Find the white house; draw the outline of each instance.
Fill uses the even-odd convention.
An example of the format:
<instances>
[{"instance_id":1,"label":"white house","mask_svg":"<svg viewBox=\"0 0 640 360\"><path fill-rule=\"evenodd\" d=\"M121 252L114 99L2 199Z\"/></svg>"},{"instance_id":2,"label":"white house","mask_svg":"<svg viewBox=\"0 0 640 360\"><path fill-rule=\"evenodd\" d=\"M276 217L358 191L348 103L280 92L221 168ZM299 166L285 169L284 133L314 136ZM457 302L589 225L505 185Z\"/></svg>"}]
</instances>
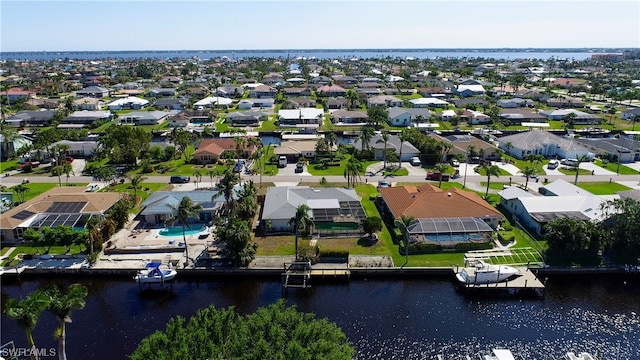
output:
<instances>
[{"instance_id":1,"label":"white house","mask_svg":"<svg viewBox=\"0 0 640 360\"><path fill-rule=\"evenodd\" d=\"M408 101L415 107L436 107L440 108L449 106L451 104L446 101L434 97L430 97L428 98L424 98L412 99Z\"/></svg>"},{"instance_id":2,"label":"white house","mask_svg":"<svg viewBox=\"0 0 640 360\"><path fill-rule=\"evenodd\" d=\"M68 146L69 148L66 152L67 155L74 157L81 157L79 158L89 157L95 154L95 150L97 149L99 145L97 141L76 141L62 140L52 144L51 146L64 145ZM75 175L81 175L80 173Z\"/></svg>"},{"instance_id":3,"label":"white house","mask_svg":"<svg viewBox=\"0 0 640 360\"><path fill-rule=\"evenodd\" d=\"M278 118L281 125L290 126L312 127L316 127L323 123L324 113L323 109L311 108L300 108L298 109L282 109L278 111Z\"/></svg>"},{"instance_id":4,"label":"white house","mask_svg":"<svg viewBox=\"0 0 640 360\"><path fill-rule=\"evenodd\" d=\"M476 95L483 95L485 94L485 90L482 85L471 84L469 85L460 85L456 88L456 92L459 96L466 97Z\"/></svg>"},{"instance_id":5,"label":"white house","mask_svg":"<svg viewBox=\"0 0 640 360\"><path fill-rule=\"evenodd\" d=\"M443 121L449 121L453 119L453 118L457 116L456 112L453 110L444 110L440 115L440 119Z\"/></svg>"},{"instance_id":6,"label":"white house","mask_svg":"<svg viewBox=\"0 0 640 360\"><path fill-rule=\"evenodd\" d=\"M510 155L520 159L529 154L542 155L546 157L577 158L584 155L589 159L593 159L595 155L573 138L564 138L546 131L536 130L532 130L499 138L498 140L500 148Z\"/></svg>"},{"instance_id":7,"label":"white house","mask_svg":"<svg viewBox=\"0 0 640 360\"><path fill-rule=\"evenodd\" d=\"M215 96L217 97L207 97L198 101L194 103L194 107L206 107L210 108L217 107L229 107L233 102L233 100L229 99L230 98Z\"/></svg>"},{"instance_id":8,"label":"white house","mask_svg":"<svg viewBox=\"0 0 640 360\"><path fill-rule=\"evenodd\" d=\"M136 110L141 109L148 105L150 101L136 97L125 97L113 101L107 104L108 110L115 110L132 109Z\"/></svg>"}]
</instances>

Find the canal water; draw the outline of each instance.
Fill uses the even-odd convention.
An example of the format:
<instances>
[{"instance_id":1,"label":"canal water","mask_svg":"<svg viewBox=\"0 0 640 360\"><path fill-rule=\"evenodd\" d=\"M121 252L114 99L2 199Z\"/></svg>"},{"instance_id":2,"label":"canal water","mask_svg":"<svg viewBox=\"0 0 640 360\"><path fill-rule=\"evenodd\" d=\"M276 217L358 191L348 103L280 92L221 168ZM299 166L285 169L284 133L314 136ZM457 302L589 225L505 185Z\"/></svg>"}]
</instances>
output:
<instances>
[{"instance_id":1,"label":"canal water","mask_svg":"<svg viewBox=\"0 0 640 360\"><path fill-rule=\"evenodd\" d=\"M477 354L495 347L506 347L528 359L558 359L567 351L597 353L601 359L640 359L640 279L614 276L598 277L553 277L548 279L545 299L524 299L485 297L466 298L458 291L450 277L425 279L413 278L399 280L386 278L353 279L348 283L323 283L306 290L289 290L285 296L287 303L337 323L357 348L357 359L435 359L438 354L447 359L463 359L466 354L478 359ZM67 331L69 359L123 359L134 350L141 339L157 330L161 330L170 318L177 315L189 317L197 310L212 304L218 307L235 306L239 313L248 313L274 302L283 296L279 280L258 278L230 279L226 281L182 279L174 283L172 292L140 293L136 283L128 279L81 278L81 282L90 287L86 307L74 313ZM65 284L71 281L67 280L23 280L2 285L3 306L8 296L23 297L38 288L53 283ZM57 321L46 312L41 317L34 335L38 348L55 347L57 343L53 336ZM19 346L26 346L25 335L12 320L3 315L1 329L2 344L12 340Z\"/></svg>"}]
</instances>

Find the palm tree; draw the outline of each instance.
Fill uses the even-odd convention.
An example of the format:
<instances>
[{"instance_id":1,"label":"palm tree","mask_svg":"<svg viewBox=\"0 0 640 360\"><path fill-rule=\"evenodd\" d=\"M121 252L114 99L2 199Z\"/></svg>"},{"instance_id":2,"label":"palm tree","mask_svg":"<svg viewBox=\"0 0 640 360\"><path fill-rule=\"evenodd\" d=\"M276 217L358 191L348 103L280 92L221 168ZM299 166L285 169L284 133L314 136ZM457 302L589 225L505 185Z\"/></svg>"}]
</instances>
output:
<instances>
[{"instance_id":1,"label":"palm tree","mask_svg":"<svg viewBox=\"0 0 640 360\"><path fill-rule=\"evenodd\" d=\"M210 178L211 189L212 187L213 189L213 178L218 175L218 171L216 169L212 169L208 171L207 174Z\"/></svg>"},{"instance_id":2,"label":"palm tree","mask_svg":"<svg viewBox=\"0 0 640 360\"><path fill-rule=\"evenodd\" d=\"M338 138L336 133L334 132L329 132L326 136L326 140L328 141L329 149L332 156L335 155L333 151L334 145L335 147L338 143Z\"/></svg>"},{"instance_id":3,"label":"palm tree","mask_svg":"<svg viewBox=\"0 0 640 360\"><path fill-rule=\"evenodd\" d=\"M522 171L522 172L526 179L525 184L525 189L529 188L528 187L528 182L530 177L536 174L536 169L532 167L526 166Z\"/></svg>"},{"instance_id":4,"label":"palm tree","mask_svg":"<svg viewBox=\"0 0 640 360\"><path fill-rule=\"evenodd\" d=\"M17 132L14 128L7 126L3 120L0 124L0 133L2 136L2 155L4 160L9 159L13 157L14 148L13 147L13 142L18 139L20 135Z\"/></svg>"},{"instance_id":5,"label":"palm tree","mask_svg":"<svg viewBox=\"0 0 640 360\"><path fill-rule=\"evenodd\" d=\"M413 216L403 214L400 218L394 221L394 225L400 229L404 241L405 253L405 263L401 266L403 267L408 264L409 246L409 236L407 232L407 229L410 223L414 220Z\"/></svg>"},{"instance_id":6,"label":"palm tree","mask_svg":"<svg viewBox=\"0 0 640 360\"><path fill-rule=\"evenodd\" d=\"M57 332L59 336L59 345L58 354L60 360L66 360L66 323L71 323L70 313L75 309L82 309L85 305L85 299L88 293L88 288L80 284L72 284L64 295L58 287L54 286L46 291L46 293L49 297L49 309L60 322L60 327Z\"/></svg>"},{"instance_id":7,"label":"palm tree","mask_svg":"<svg viewBox=\"0 0 640 360\"><path fill-rule=\"evenodd\" d=\"M375 129L373 127L369 126L364 126L361 131L361 134L359 138L362 142L361 149L361 151L363 151L370 148L370 142L373 137L375 133Z\"/></svg>"},{"instance_id":8,"label":"palm tree","mask_svg":"<svg viewBox=\"0 0 640 360\"><path fill-rule=\"evenodd\" d=\"M384 159L383 165L383 169L386 170L387 164L387 147L389 138L389 134L387 131L383 131L381 135L382 139L384 142L384 146L383 161Z\"/></svg>"},{"instance_id":9,"label":"palm tree","mask_svg":"<svg viewBox=\"0 0 640 360\"><path fill-rule=\"evenodd\" d=\"M359 160L352 156L347 162L345 167L344 176L347 180L347 188L351 184L353 187L359 181L356 181L360 178L360 174L364 171L362 163Z\"/></svg>"},{"instance_id":10,"label":"palm tree","mask_svg":"<svg viewBox=\"0 0 640 360\"><path fill-rule=\"evenodd\" d=\"M442 175L443 174L449 169L449 165L443 163L439 163L434 166L434 170L439 171L441 175L441 176L439 178L439 183L438 187L441 188L442 180L443 176Z\"/></svg>"},{"instance_id":11,"label":"palm tree","mask_svg":"<svg viewBox=\"0 0 640 360\"><path fill-rule=\"evenodd\" d=\"M498 166L494 165L489 165L486 162L483 166L484 169L487 177L487 186L485 196L485 198L488 197L488 193L489 189L491 176L499 177L500 175L500 169Z\"/></svg>"},{"instance_id":12,"label":"palm tree","mask_svg":"<svg viewBox=\"0 0 640 360\"><path fill-rule=\"evenodd\" d=\"M62 171L66 176L66 184L68 187L69 183L68 185L70 175L74 175L75 177L75 173L71 164L67 161L65 161L62 165L61 169Z\"/></svg>"},{"instance_id":13,"label":"palm tree","mask_svg":"<svg viewBox=\"0 0 640 360\"><path fill-rule=\"evenodd\" d=\"M134 198L137 204L137 191L141 186L142 182L143 182L148 179L140 174L136 174L135 176L129 177L131 185L131 187L134 191Z\"/></svg>"},{"instance_id":14,"label":"palm tree","mask_svg":"<svg viewBox=\"0 0 640 360\"><path fill-rule=\"evenodd\" d=\"M449 152L452 150L453 146L453 145L451 142L447 141L443 141L441 144L442 149L443 153L443 160L440 161L446 162L448 157Z\"/></svg>"},{"instance_id":15,"label":"palm tree","mask_svg":"<svg viewBox=\"0 0 640 360\"><path fill-rule=\"evenodd\" d=\"M35 291L22 300L18 300L13 298L9 298L6 303L5 312L8 316L16 321L18 326L26 332L28 344L31 350L31 359L38 360L38 354L33 337L32 332L37 324L40 314L46 309L49 304L49 298L43 291Z\"/></svg>"},{"instance_id":16,"label":"palm tree","mask_svg":"<svg viewBox=\"0 0 640 360\"><path fill-rule=\"evenodd\" d=\"M234 188L237 183L238 185L239 179L238 175L230 171L227 171L219 182L215 187L222 192L225 198L227 215L230 216L231 214L231 205Z\"/></svg>"},{"instance_id":17,"label":"palm tree","mask_svg":"<svg viewBox=\"0 0 640 360\"><path fill-rule=\"evenodd\" d=\"M19 200L21 203L25 201L25 193L29 191L30 189L26 185L22 184L17 184L19 185L16 185L11 188L13 192L17 195Z\"/></svg>"},{"instance_id":18,"label":"palm tree","mask_svg":"<svg viewBox=\"0 0 640 360\"><path fill-rule=\"evenodd\" d=\"M183 241L185 245L185 253L186 257L185 268L189 261L188 246L186 240L185 228L190 227L188 223L189 218L199 219L198 213L202 210L202 205L193 203L191 199L187 196L184 196L177 207L172 205L170 205L173 215L169 218L164 221L167 226L173 226L177 220L181 223L182 229Z\"/></svg>"},{"instance_id":19,"label":"palm tree","mask_svg":"<svg viewBox=\"0 0 640 360\"><path fill-rule=\"evenodd\" d=\"M311 229L314 225L312 218L308 215L311 210L309 206L305 204L300 204L296 209L295 215L289 220L288 224L293 227L295 234L295 259L298 260L298 239L300 230L307 231Z\"/></svg>"},{"instance_id":20,"label":"palm tree","mask_svg":"<svg viewBox=\"0 0 640 360\"><path fill-rule=\"evenodd\" d=\"M580 155L582 156L578 156L576 160L575 170L576 172L575 176L574 185L577 185L579 172L580 168L580 164L588 160L588 156L586 155Z\"/></svg>"},{"instance_id":21,"label":"palm tree","mask_svg":"<svg viewBox=\"0 0 640 360\"><path fill-rule=\"evenodd\" d=\"M201 183L202 174L203 173L199 170L195 170L194 173L195 180L196 186L196 190L199 186L200 181Z\"/></svg>"}]
</instances>

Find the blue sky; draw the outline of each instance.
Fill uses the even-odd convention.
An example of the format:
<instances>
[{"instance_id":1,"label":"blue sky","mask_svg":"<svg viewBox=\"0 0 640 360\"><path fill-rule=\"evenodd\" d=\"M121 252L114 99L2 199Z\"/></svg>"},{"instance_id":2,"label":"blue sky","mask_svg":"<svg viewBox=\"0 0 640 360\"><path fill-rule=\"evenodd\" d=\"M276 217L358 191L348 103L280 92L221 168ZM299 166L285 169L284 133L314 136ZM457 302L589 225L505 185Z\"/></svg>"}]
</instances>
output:
<instances>
[{"instance_id":1,"label":"blue sky","mask_svg":"<svg viewBox=\"0 0 640 360\"><path fill-rule=\"evenodd\" d=\"M640 47L640 1L573 1L559 2L547 0L529 1L403 1L314 1L310 0L288 1L232 1L60 1L0 0L0 51L93 51L97 50L272 49L356 48L440 48L547 47L552 48L575 47Z\"/></svg>"}]
</instances>

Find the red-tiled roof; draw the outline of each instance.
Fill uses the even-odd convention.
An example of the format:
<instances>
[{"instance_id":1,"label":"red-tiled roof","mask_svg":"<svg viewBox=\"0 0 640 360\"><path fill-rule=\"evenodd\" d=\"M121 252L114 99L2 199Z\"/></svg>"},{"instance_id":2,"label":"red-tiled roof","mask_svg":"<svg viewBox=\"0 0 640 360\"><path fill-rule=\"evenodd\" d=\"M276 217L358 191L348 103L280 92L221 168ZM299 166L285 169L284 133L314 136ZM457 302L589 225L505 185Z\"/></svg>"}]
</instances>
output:
<instances>
[{"instance_id":1,"label":"red-tiled roof","mask_svg":"<svg viewBox=\"0 0 640 360\"><path fill-rule=\"evenodd\" d=\"M411 186L380 188L379 190L384 200L394 217L398 218L402 215L412 216L417 219L422 218L472 217L497 216L503 215L479 196L473 192L469 192L454 188L444 191L430 184L420 186Z\"/></svg>"},{"instance_id":2,"label":"red-tiled roof","mask_svg":"<svg viewBox=\"0 0 640 360\"><path fill-rule=\"evenodd\" d=\"M204 153L215 154L219 156L225 151L236 151L236 141L233 139L226 139L206 139L202 141L193 155L194 156Z\"/></svg>"}]
</instances>

